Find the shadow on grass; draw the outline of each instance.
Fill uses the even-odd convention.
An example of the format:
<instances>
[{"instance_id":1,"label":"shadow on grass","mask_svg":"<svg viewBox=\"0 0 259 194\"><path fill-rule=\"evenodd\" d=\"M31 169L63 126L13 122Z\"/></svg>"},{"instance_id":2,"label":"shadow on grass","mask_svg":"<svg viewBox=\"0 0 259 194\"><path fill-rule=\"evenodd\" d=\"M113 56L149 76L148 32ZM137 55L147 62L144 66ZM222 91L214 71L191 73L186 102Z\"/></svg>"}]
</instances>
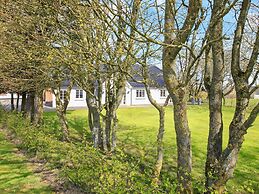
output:
<instances>
[{"instance_id":1,"label":"shadow on grass","mask_svg":"<svg viewBox=\"0 0 259 194\"><path fill-rule=\"evenodd\" d=\"M88 126L88 122L85 118L79 117L73 117L68 120L68 124L70 129L70 136L76 140L80 141L85 140L90 142L92 140L92 136L90 130Z\"/></svg>"},{"instance_id":2,"label":"shadow on grass","mask_svg":"<svg viewBox=\"0 0 259 194\"><path fill-rule=\"evenodd\" d=\"M17 155L17 148L12 144L5 140L4 136L0 131L0 189L0 194L11 193L52 193L51 188L46 184L41 182L39 176L34 174L29 168L27 160L20 155Z\"/></svg>"},{"instance_id":3,"label":"shadow on grass","mask_svg":"<svg viewBox=\"0 0 259 194\"><path fill-rule=\"evenodd\" d=\"M0 167L2 165L13 165L26 164L27 162L27 160L9 160L1 159L0 163ZM1 152L0 154L1 156Z\"/></svg>"}]
</instances>

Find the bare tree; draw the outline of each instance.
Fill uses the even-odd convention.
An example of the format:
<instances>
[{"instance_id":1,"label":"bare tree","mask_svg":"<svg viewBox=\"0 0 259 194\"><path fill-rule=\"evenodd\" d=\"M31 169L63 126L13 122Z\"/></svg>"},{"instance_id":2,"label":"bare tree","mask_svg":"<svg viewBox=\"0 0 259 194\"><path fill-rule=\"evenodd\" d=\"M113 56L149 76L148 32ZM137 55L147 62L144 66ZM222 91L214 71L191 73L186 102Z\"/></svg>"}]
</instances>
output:
<instances>
[{"instance_id":1,"label":"bare tree","mask_svg":"<svg viewBox=\"0 0 259 194\"><path fill-rule=\"evenodd\" d=\"M243 35L246 21L251 3L249 0L244 0L241 6L234 37L232 48L231 73L235 84L236 98L236 104L234 116L229 127L229 135L228 144L226 148L222 151L222 136L223 126L221 105L222 107L223 79L224 74L223 67L224 69L223 56L223 47L222 42L218 41L214 47L217 48L217 53L213 53L213 71L210 92L210 131L208 141L208 149L206 167L206 185L208 193L216 191L220 193L224 192L224 187L227 181L232 177L239 153L247 130L254 122L259 112L259 103L253 108L248 117L245 116L248 108L249 100L254 89L249 81L249 77L251 77L253 72L258 72L257 65L259 45L259 33L258 26L256 27L255 42L251 48L250 57L247 63L241 66L242 57L241 55L241 46L243 42ZM214 26L214 30L217 35L222 34L222 20L220 20L219 27ZM257 79L258 73L255 74L252 82ZM219 43L220 45L216 47Z\"/></svg>"},{"instance_id":2,"label":"bare tree","mask_svg":"<svg viewBox=\"0 0 259 194\"><path fill-rule=\"evenodd\" d=\"M188 123L187 114L187 102L189 94L188 93L188 82L189 76L185 77L180 81L177 76L176 67L176 59L178 54L190 35L199 15L200 10L201 6L201 1L189 1L188 10L184 23L181 29L175 29L175 25L176 9L175 1L170 0L166 0L165 15L165 27L164 25L165 32L164 36L165 42L169 46L164 46L163 55L163 70L165 82L169 93L173 101L174 107L174 119L177 142L177 150L178 154L177 161L177 169L178 191L185 193L192 193L192 184L191 175L192 165L191 142L191 134Z\"/></svg>"}]
</instances>

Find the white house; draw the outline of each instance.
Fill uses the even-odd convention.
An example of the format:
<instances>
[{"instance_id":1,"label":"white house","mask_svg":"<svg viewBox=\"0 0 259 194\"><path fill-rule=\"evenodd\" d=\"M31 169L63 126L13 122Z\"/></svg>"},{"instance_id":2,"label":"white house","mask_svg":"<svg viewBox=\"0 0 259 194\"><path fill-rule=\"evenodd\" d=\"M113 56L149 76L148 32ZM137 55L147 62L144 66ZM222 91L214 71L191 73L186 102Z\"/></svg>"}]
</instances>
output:
<instances>
[{"instance_id":1,"label":"white house","mask_svg":"<svg viewBox=\"0 0 259 194\"><path fill-rule=\"evenodd\" d=\"M126 90L122 100L121 105L129 106L142 105L149 105L150 103L144 85L138 82L132 80L128 80L126 84ZM158 103L163 104L165 101L168 93L165 87L164 81L161 69L155 66L151 66L149 70L150 75L154 84L151 87L151 93L153 97ZM86 100L86 93L82 89L75 85L71 91L70 97L70 101L68 105L69 108L83 107L87 107ZM46 106L56 107L55 97L56 96L49 91L46 91L44 97ZM67 81L62 84L61 90L61 99L64 99L64 96L69 83ZM138 80L143 79L140 76L136 75L134 80ZM102 97L102 102L105 103L105 93Z\"/></svg>"},{"instance_id":2,"label":"white house","mask_svg":"<svg viewBox=\"0 0 259 194\"><path fill-rule=\"evenodd\" d=\"M11 93L3 93L1 94L0 95L0 104L5 107L10 107L11 101ZM15 93L13 94L14 104L16 104L17 98L17 94ZM21 102L22 101L19 101L19 105Z\"/></svg>"},{"instance_id":3,"label":"white house","mask_svg":"<svg viewBox=\"0 0 259 194\"><path fill-rule=\"evenodd\" d=\"M126 88L126 92L122 100L121 105L126 105L130 106L139 105L149 105L150 103L145 89L143 85L137 83L131 82L127 82ZM168 94L167 90L163 87L159 88L152 87L154 88L149 89L151 90L152 97L160 104L163 104L165 101Z\"/></svg>"}]
</instances>

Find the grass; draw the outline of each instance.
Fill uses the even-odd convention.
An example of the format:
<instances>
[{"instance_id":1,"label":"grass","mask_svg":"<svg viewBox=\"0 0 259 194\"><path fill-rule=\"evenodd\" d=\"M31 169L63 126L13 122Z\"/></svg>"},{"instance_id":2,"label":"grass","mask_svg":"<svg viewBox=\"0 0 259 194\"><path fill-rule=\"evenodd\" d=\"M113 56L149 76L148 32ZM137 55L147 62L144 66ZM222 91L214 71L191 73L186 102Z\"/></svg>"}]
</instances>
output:
<instances>
[{"instance_id":1,"label":"grass","mask_svg":"<svg viewBox=\"0 0 259 194\"><path fill-rule=\"evenodd\" d=\"M147 161L152 165L154 161L154 157L156 150L156 138L158 126L158 118L156 110L152 107L132 107L128 108L119 108L118 113L119 123L118 138L121 147L127 152L135 154ZM253 126L248 131L248 133L245 137L245 141L242 148L234 175L234 178L228 182L228 189L236 191L240 188L248 187L252 186L256 191L254 193L259 192L259 140L259 121L258 117ZM206 156L206 150L208 133L209 115L208 106L206 105L199 106L195 105L190 105L188 108L189 125L192 132L193 169L193 178L198 181L204 179L204 168ZM167 107L166 112L165 133L164 140L165 156L163 173L175 178L176 160L177 155L176 148L176 143L173 120L172 107ZM76 136L82 137L85 131L90 135L87 129L87 110L77 110L75 111L69 111L68 114L69 123L71 130L77 131ZM228 139L228 126L233 116L234 108L230 106L223 107L224 131L224 147L227 143ZM57 127L56 117L54 112L45 113L45 118L50 122ZM235 103L232 101L227 103L227 105L231 105ZM252 103L256 103L255 99Z\"/></svg>"},{"instance_id":2,"label":"grass","mask_svg":"<svg viewBox=\"0 0 259 194\"><path fill-rule=\"evenodd\" d=\"M2 132L0 131L0 194L23 193L52 193L50 189L47 184L43 183L38 175L34 174L32 170L29 166L26 160L23 156L17 154L18 149L12 144L7 140L5 138Z\"/></svg>"}]
</instances>

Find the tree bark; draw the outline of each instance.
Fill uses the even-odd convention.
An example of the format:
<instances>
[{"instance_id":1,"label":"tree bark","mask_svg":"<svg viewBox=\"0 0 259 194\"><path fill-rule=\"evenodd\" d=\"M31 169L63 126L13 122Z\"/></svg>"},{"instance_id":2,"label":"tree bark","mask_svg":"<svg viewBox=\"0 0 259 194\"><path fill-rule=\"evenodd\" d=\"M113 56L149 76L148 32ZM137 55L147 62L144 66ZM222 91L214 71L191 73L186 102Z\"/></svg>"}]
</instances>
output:
<instances>
[{"instance_id":1,"label":"tree bark","mask_svg":"<svg viewBox=\"0 0 259 194\"><path fill-rule=\"evenodd\" d=\"M163 144L163 138L165 129L164 126L164 122L165 112L163 106L160 110L159 108L159 128L157 136L157 155L156 162L154 170L154 174L153 183L156 187L158 184L160 175L163 163L163 157L164 153Z\"/></svg>"},{"instance_id":2,"label":"tree bark","mask_svg":"<svg viewBox=\"0 0 259 194\"><path fill-rule=\"evenodd\" d=\"M223 37L223 18L217 16L224 10L225 6L224 1L218 0L214 0L214 4L212 12L212 22L214 26L209 29L210 36L210 40L215 41L211 44L212 52L213 69L212 78L209 90L209 107L210 113L209 117L210 119L209 128L209 132L207 148L207 155L205 169L206 183L205 185L208 192L212 189L215 181L219 175L219 169L220 167L219 162L222 152L222 135L223 131L222 108L223 89L224 69L224 60L223 39L217 40L219 37ZM217 21L213 20L217 17Z\"/></svg>"},{"instance_id":3,"label":"tree bark","mask_svg":"<svg viewBox=\"0 0 259 194\"><path fill-rule=\"evenodd\" d=\"M148 98L150 102L157 110L159 114L159 125L157 137L157 151L156 162L154 168L154 176L152 182L152 184L156 187L157 187L159 183L159 179L163 163L163 157L164 153L163 146L163 140L165 128L164 124L165 120L165 108L168 104L169 99L169 95L166 99L164 105L159 105L153 97L151 93L150 86L150 81L151 83L148 67L147 62L147 58L145 58L145 62L146 63L142 64L143 68L142 71L143 83L144 83Z\"/></svg>"},{"instance_id":4,"label":"tree bark","mask_svg":"<svg viewBox=\"0 0 259 194\"><path fill-rule=\"evenodd\" d=\"M192 180L191 176L192 164L191 139L191 133L188 125L187 112L187 99L189 95L188 96L187 89L185 88L181 88L178 90L178 94L173 96L174 112L174 119L176 135L177 145L177 151L178 155L177 160L177 172L178 188L178 192L183 193L192 193Z\"/></svg>"},{"instance_id":5,"label":"tree bark","mask_svg":"<svg viewBox=\"0 0 259 194\"><path fill-rule=\"evenodd\" d=\"M64 114L66 114L68 105L70 100L70 96L72 88L73 88L74 82L70 80L69 86L67 87L66 94L64 97L64 104L63 102L64 106L63 104L64 108Z\"/></svg>"},{"instance_id":6,"label":"tree bark","mask_svg":"<svg viewBox=\"0 0 259 194\"><path fill-rule=\"evenodd\" d=\"M26 92L23 92L22 95L21 110L22 115L24 115L26 112L26 94L27 96Z\"/></svg>"},{"instance_id":7,"label":"tree bark","mask_svg":"<svg viewBox=\"0 0 259 194\"><path fill-rule=\"evenodd\" d=\"M29 117L31 109L31 92L28 92L27 95L26 104L26 108L25 106L26 110L25 113L26 111L26 115L24 116Z\"/></svg>"},{"instance_id":8,"label":"tree bark","mask_svg":"<svg viewBox=\"0 0 259 194\"><path fill-rule=\"evenodd\" d=\"M31 123L33 123L35 114L35 99L34 101L35 97L35 92L33 91L32 91L28 92L28 93L26 101L26 116L29 120L30 118Z\"/></svg>"},{"instance_id":9,"label":"tree bark","mask_svg":"<svg viewBox=\"0 0 259 194\"><path fill-rule=\"evenodd\" d=\"M116 148L117 144L117 136L116 132L117 134L118 121L116 111L114 114L113 121L112 134L111 145L112 143L111 151L114 152Z\"/></svg>"},{"instance_id":10,"label":"tree bark","mask_svg":"<svg viewBox=\"0 0 259 194\"><path fill-rule=\"evenodd\" d=\"M43 90L39 91L38 91L35 96L35 115L34 124L37 125L41 125L43 122L43 114L44 110L43 103Z\"/></svg>"},{"instance_id":11,"label":"tree bark","mask_svg":"<svg viewBox=\"0 0 259 194\"><path fill-rule=\"evenodd\" d=\"M216 162L212 160L208 160L206 166L211 166L215 168L211 171L216 175L208 179L206 185L208 190L207 193L211 193L215 191L223 194L225 185L232 176L237 162L238 156L244 140L244 136L247 132L247 129L252 125L256 118L259 112L259 103L254 107L252 111L249 115L247 119L245 115L249 104L249 100L251 97L251 86L248 81L248 80L252 73L254 68L257 64L258 55L259 47L259 28L257 28L256 38L248 64L246 70L241 70L240 63L241 59L240 55L242 39L244 31L245 23L247 18L248 12L251 2L250 0L244 0L241 7L240 14L238 20L233 43L232 49L231 72L235 84L236 98L236 104L234 116L229 127L229 135L228 144L225 150L221 154L220 156L217 155L221 149L221 147L219 148L217 144L213 144L217 139L221 138L221 134L214 134L216 135L212 141L211 147L215 154L217 158ZM216 74L216 76L221 76L223 75ZM218 59L212 59L216 61ZM214 80L215 82L219 80Z\"/></svg>"},{"instance_id":12,"label":"tree bark","mask_svg":"<svg viewBox=\"0 0 259 194\"><path fill-rule=\"evenodd\" d=\"M14 111L15 108L14 103L14 95L12 91L11 96L11 111Z\"/></svg>"},{"instance_id":13,"label":"tree bark","mask_svg":"<svg viewBox=\"0 0 259 194\"><path fill-rule=\"evenodd\" d=\"M69 129L65 113L64 112L64 107L62 102L60 98L60 88L57 88L55 91L53 88L53 93L55 94L56 100L56 112L59 119L60 126L61 128L62 136L62 140L65 141L69 141L67 142L71 141L69 139Z\"/></svg>"},{"instance_id":14,"label":"tree bark","mask_svg":"<svg viewBox=\"0 0 259 194\"><path fill-rule=\"evenodd\" d=\"M29 111L30 115L29 114L30 118L31 123L34 123L35 117L35 91L31 91L33 92L30 92L30 101L29 99L30 107L30 113Z\"/></svg>"},{"instance_id":15,"label":"tree bark","mask_svg":"<svg viewBox=\"0 0 259 194\"><path fill-rule=\"evenodd\" d=\"M187 108L186 110L188 94L187 91L190 78L189 77L183 80L178 79L176 69L176 60L177 56L182 48L182 45L185 44L188 38L191 34L192 30L199 13L201 6L201 1L195 0L190 0L189 2L187 14L183 26L179 29L175 29L175 21L176 17L175 8L175 0L166 0L165 7L164 42L173 46L164 46L163 51L163 73L166 86L171 98L172 98L174 105L174 116L178 155L177 162L177 174L178 186L177 190L181 193L192 193L192 185L191 174L192 166L191 143L191 135L188 124L187 113Z\"/></svg>"},{"instance_id":16,"label":"tree bark","mask_svg":"<svg viewBox=\"0 0 259 194\"><path fill-rule=\"evenodd\" d=\"M94 97L92 97L92 92L90 92L86 90L86 100L88 108L89 113L88 114L88 121L90 129L92 133L94 147L97 148L101 148L103 147L102 134L101 124L101 120L97 105Z\"/></svg>"},{"instance_id":17,"label":"tree bark","mask_svg":"<svg viewBox=\"0 0 259 194\"><path fill-rule=\"evenodd\" d=\"M16 110L18 113L19 109L19 104L20 94L18 92L17 94L16 106Z\"/></svg>"}]
</instances>

